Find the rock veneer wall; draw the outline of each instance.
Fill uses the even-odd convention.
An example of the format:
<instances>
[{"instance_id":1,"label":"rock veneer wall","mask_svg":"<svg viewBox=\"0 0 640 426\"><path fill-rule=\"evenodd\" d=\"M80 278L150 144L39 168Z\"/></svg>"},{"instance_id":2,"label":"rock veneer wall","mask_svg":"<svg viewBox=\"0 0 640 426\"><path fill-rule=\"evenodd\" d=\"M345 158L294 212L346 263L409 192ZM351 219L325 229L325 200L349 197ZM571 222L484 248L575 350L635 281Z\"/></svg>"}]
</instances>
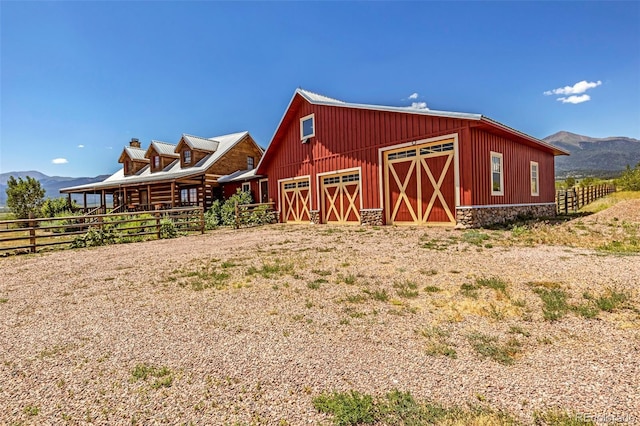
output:
<instances>
[{"instance_id":1,"label":"rock veneer wall","mask_svg":"<svg viewBox=\"0 0 640 426\"><path fill-rule=\"evenodd\" d=\"M364 209L360 211L360 221L361 225L383 226L383 209Z\"/></svg>"},{"instance_id":2,"label":"rock veneer wall","mask_svg":"<svg viewBox=\"0 0 640 426\"><path fill-rule=\"evenodd\" d=\"M320 214L319 210L310 210L310 223L313 224L319 224L320 222Z\"/></svg>"},{"instance_id":3,"label":"rock veneer wall","mask_svg":"<svg viewBox=\"0 0 640 426\"><path fill-rule=\"evenodd\" d=\"M457 207L456 212L457 227L465 228L473 228L512 221L518 219L518 217L554 217L556 214L556 205L554 204L523 205L519 206L509 206L501 207L495 206L489 207L471 208Z\"/></svg>"}]
</instances>

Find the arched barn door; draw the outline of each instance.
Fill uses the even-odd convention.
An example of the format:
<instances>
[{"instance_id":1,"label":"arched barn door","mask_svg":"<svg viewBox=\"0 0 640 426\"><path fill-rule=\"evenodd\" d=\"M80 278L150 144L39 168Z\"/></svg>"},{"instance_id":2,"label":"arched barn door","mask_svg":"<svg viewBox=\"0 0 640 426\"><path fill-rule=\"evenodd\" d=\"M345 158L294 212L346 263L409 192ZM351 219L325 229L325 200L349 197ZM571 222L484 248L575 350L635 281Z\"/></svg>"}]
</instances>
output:
<instances>
[{"instance_id":1,"label":"arched barn door","mask_svg":"<svg viewBox=\"0 0 640 426\"><path fill-rule=\"evenodd\" d=\"M455 183L454 142L453 139L396 149L384 152L385 211L387 224L443 225L455 225Z\"/></svg>"},{"instance_id":2,"label":"arched barn door","mask_svg":"<svg viewBox=\"0 0 640 426\"><path fill-rule=\"evenodd\" d=\"M305 178L281 182L281 204L282 222L291 223L310 223L310 217L309 207L310 199L310 183L309 178Z\"/></svg>"},{"instance_id":3,"label":"arched barn door","mask_svg":"<svg viewBox=\"0 0 640 426\"><path fill-rule=\"evenodd\" d=\"M321 188L320 196L322 215L322 223L337 223L341 224L350 223L360 223L360 175L357 170L338 174L320 176Z\"/></svg>"}]
</instances>

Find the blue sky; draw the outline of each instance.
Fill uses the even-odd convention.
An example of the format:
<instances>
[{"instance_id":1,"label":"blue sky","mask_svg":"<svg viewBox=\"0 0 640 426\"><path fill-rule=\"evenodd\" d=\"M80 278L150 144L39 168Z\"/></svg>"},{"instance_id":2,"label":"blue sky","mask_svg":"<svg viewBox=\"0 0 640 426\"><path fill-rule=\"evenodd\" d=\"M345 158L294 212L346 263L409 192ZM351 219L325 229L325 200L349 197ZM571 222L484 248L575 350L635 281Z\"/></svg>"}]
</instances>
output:
<instances>
[{"instance_id":1,"label":"blue sky","mask_svg":"<svg viewBox=\"0 0 640 426\"><path fill-rule=\"evenodd\" d=\"M362 2L19 2L1 1L0 172L35 169L50 175L91 176L117 171L119 153L132 137L138 137L146 148L151 139L177 143L182 132L207 137L248 129L259 144L266 147L297 86L350 102L403 106L422 101L431 109L480 113L539 138L564 130L595 137L618 135L640 138L640 2Z\"/></svg>"}]
</instances>

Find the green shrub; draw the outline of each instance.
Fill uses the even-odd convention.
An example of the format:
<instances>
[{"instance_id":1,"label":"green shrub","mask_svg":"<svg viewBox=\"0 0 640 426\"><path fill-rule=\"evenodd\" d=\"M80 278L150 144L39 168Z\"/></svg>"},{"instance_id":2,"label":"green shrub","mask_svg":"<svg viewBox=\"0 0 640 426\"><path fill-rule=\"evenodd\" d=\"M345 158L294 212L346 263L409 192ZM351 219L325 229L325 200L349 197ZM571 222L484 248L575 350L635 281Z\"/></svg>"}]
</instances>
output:
<instances>
[{"instance_id":1,"label":"green shrub","mask_svg":"<svg viewBox=\"0 0 640 426\"><path fill-rule=\"evenodd\" d=\"M334 425L345 426L372 423L376 420L375 409L372 396L351 390L349 393L343 393L321 394L313 399L313 404L316 409L321 412L334 415Z\"/></svg>"},{"instance_id":2,"label":"green shrub","mask_svg":"<svg viewBox=\"0 0 640 426\"><path fill-rule=\"evenodd\" d=\"M630 191L640 191L640 162L632 169L628 164L626 169L618 180L616 180L616 184L620 189Z\"/></svg>"},{"instance_id":3,"label":"green shrub","mask_svg":"<svg viewBox=\"0 0 640 426\"><path fill-rule=\"evenodd\" d=\"M99 228L90 228L86 234L77 236L70 245L74 248L101 246L116 243L116 235L113 226L106 224Z\"/></svg>"},{"instance_id":4,"label":"green shrub","mask_svg":"<svg viewBox=\"0 0 640 426\"><path fill-rule=\"evenodd\" d=\"M59 197L57 198L47 198L43 203L41 209L41 213L43 217L56 217L72 215L72 211L79 207L74 201L70 204L68 198L64 197Z\"/></svg>"},{"instance_id":5,"label":"green shrub","mask_svg":"<svg viewBox=\"0 0 640 426\"><path fill-rule=\"evenodd\" d=\"M246 204L251 204L253 201L251 194L248 192L244 192L238 189L238 191L224 202L217 200L213 203L211 207L205 214L205 229L214 229L220 226L233 226L236 224L235 209L236 202L239 206ZM252 220L257 222L262 216L259 210L254 217L252 213L251 215L243 217L243 225ZM243 210L241 206L239 210Z\"/></svg>"},{"instance_id":6,"label":"green shrub","mask_svg":"<svg viewBox=\"0 0 640 426\"><path fill-rule=\"evenodd\" d=\"M168 239L175 238L179 235L177 228L173 222L173 221L167 218L165 218L160 221L160 239Z\"/></svg>"}]
</instances>

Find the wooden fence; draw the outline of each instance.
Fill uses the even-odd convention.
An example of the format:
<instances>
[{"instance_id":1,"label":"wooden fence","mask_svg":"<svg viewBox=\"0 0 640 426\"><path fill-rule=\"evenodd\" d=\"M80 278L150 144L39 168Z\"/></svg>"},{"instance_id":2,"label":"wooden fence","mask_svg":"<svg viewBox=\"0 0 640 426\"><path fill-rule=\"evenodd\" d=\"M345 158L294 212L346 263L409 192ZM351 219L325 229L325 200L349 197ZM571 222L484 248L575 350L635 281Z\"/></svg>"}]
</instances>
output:
<instances>
[{"instance_id":1,"label":"wooden fence","mask_svg":"<svg viewBox=\"0 0 640 426\"><path fill-rule=\"evenodd\" d=\"M556 191L556 205L558 214L567 214L570 212L575 212L584 206L617 190L614 185L607 184L584 187L576 187L569 189Z\"/></svg>"},{"instance_id":2,"label":"wooden fence","mask_svg":"<svg viewBox=\"0 0 640 426\"><path fill-rule=\"evenodd\" d=\"M274 202L267 203L245 204L238 204L236 201L235 206L235 228L237 229L243 226L250 226L264 224L265 219L270 218L267 222L272 223L277 220L274 208L275 204Z\"/></svg>"},{"instance_id":3,"label":"wooden fence","mask_svg":"<svg viewBox=\"0 0 640 426\"><path fill-rule=\"evenodd\" d=\"M53 246L72 246L77 238L87 234L88 230L109 231L112 236L123 241L134 241L142 239L161 238L164 220L170 220L177 232L197 232L204 233L204 211L202 207L190 207L165 210L158 210L139 212L128 212L48 218L33 218L29 219L0 221L0 252L28 252L35 253L40 248L49 248Z\"/></svg>"}]
</instances>

